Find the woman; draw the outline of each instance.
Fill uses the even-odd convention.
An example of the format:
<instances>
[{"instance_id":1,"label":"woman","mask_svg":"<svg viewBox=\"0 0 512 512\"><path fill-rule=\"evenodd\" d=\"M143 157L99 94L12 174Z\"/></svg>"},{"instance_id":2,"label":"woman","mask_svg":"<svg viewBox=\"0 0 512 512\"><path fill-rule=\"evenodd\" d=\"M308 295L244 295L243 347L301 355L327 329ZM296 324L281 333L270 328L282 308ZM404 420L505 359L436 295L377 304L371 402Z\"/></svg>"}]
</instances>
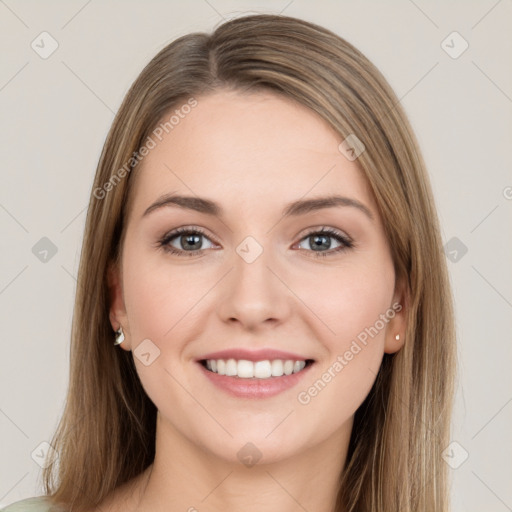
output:
<instances>
[{"instance_id":1,"label":"woman","mask_svg":"<svg viewBox=\"0 0 512 512\"><path fill-rule=\"evenodd\" d=\"M325 28L286 16L252 15L226 22L210 34L189 34L168 45L144 69L127 94L111 128L99 162L89 206L79 272L72 333L70 384L64 413L52 444L60 458L43 472L47 496L18 502L5 510L125 511L201 510L428 511L448 511L447 470L440 454L448 444L455 356L452 300L431 188L413 132L396 97L378 70L354 47Z\"/></svg>"}]
</instances>

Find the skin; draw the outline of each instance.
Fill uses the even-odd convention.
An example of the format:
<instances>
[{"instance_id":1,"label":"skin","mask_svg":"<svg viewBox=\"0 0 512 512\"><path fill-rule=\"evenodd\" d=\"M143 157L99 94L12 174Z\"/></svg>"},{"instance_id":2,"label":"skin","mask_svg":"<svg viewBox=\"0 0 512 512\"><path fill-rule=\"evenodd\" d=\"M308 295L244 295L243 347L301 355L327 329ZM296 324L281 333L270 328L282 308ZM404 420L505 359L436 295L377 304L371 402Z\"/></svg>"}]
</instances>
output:
<instances>
[{"instance_id":1,"label":"skin","mask_svg":"<svg viewBox=\"0 0 512 512\"><path fill-rule=\"evenodd\" d=\"M319 512L333 511L340 471L344 466L354 414L371 389L384 354L398 351L403 344L405 307L307 404L298 403L297 394L309 388L350 346L359 333L371 325L395 303L405 303L395 279L392 259L374 198L359 167L337 149L342 140L317 114L298 104L268 92L246 93L222 90L197 98L198 104L144 159L135 183L133 207L128 214L121 266L110 273L111 304L110 317L114 330L122 325L126 338L120 349L134 351L141 341L149 338L161 353L148 367L133 357L144 390L158 408L155 463L141 475L113 492L101 505L101 510L182 511L270 510L295 511L300 507ZM213 385L203 376L194 359L213 351L236 347L283 349L315 359L315 365L296 387L270 398L252 400L231 397ZM288 202L333 194L357 199L373 213L373 221L357 208L347 206L330 208L287 219L280 214ZM202 228L206 233L198 256L174 256L157 247L159 238L181 226ZM164 193L204 197L219 203L226 213L220 218L169 205L142 218L143 212ZM333 228L352 240L356 246L333 254L341 244L329 236L331 256L316 258L308 236L325 228ZM235 250L250 235L263 247L263 254L248 264ZM262 455L257 464L249 468L240 462L236 453L250 441ZM170 243L175 249L188 250L179 235Z\"/></svg>"}]
</instances>

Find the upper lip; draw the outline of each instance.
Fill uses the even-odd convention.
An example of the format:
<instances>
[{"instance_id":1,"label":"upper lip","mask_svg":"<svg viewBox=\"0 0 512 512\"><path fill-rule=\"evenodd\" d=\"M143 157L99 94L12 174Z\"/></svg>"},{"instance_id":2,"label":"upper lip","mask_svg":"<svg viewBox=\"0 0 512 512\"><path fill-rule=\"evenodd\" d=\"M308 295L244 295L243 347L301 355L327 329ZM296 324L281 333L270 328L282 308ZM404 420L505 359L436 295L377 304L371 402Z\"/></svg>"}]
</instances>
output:
<instances>
[{"instance_id":1,"label":"upper lip","mask_svg":"<svg viewBox=\"0 0 512 512\"><path fill-rule=\"evenodd\" d=\"M225 360L230 359L256 361L281 359L282 360L307 361L309 358L290 352L273 349L247 350L242 348L236 348L234 349L227 349L210 353L197 359L197 361L212 359L216 360L221 359Z\"/></svg>"}]
</instances>

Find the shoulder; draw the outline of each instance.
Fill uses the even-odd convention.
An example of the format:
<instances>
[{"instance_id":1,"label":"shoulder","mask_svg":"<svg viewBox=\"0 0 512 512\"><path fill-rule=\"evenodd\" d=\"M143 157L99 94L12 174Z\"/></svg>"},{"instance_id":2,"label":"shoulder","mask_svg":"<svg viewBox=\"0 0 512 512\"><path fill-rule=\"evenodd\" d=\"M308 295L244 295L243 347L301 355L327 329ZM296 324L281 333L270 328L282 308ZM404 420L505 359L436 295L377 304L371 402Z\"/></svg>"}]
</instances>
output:
<instances>
[{"instance_id":1,"label":"shoulder","mask_svg":"<svg viewBox=\"0 0 512 512\"><path fill-rule=\"evenodd\" d=\"M59 510L59 512L63 509L53 506L52 508L52 504L46 496L41 496L39 497L33 497L21 500L11 504L6 507L1 509L0 512L51 512Z\"/></svg>"}]
</instances>

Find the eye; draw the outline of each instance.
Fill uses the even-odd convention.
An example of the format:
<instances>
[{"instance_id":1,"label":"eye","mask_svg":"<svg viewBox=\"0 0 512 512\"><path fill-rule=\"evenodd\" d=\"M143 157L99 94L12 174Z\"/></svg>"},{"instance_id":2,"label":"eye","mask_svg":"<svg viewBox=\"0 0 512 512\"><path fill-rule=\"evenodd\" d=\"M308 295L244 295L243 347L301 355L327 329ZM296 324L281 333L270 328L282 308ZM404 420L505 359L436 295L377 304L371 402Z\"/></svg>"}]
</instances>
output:
<instances>
[{"instance_id":1,"label":"eye","mask_svg":"<svg viewBox=\"0 0 512 512\"><path fill-rule=\"evenodd\" d=\"M301 240L305 240L310 249L308 252L312 252L314 257L322 257L331 256L351 248L355 245L347 236L336 230L331 228L322 227L319 231L311 231ZM331 243L328 239L335 239L339 245L333 249L331 249Z\"/></svg>"},{"instance_id":2,"label":"eye","mask_svg":"<svg viewBox=\"0 0 512 512\"><path fill-rule=\"evenodd\" d=\"M203 240L207 240L213 245L210 240L200 228L193 228L183 227L174 230L166 234L162 239L158 241L157 246L168 253L180 256L196 256L204 250L212 247L202 247ZM300 244L306 241L309 248L308 252L312 252L314 257L323 257L330 256L354 247L354 243L344 234L334 229L323 227L319 230L314 230L309 232L306 236L302 238ZM329 239L334 239L339 245L333 249L331 249L332 244Z\"/></svg>"},{"instance_id":3,"label":"eye","mask_svg":"<svg viewBox=\"0 0 512 512\"><path fill-rule=\"evenodd\" d=\"M181 227L165 235L162 239L158 241L158 247L160 247L166 252L182 256L194 256L201 252L205 248L202 248L202 239L209 240L201 229L197 228L191 228ZM176 244L182 247L176 247L171 244Z\"/></svg>"}]
</instances>

